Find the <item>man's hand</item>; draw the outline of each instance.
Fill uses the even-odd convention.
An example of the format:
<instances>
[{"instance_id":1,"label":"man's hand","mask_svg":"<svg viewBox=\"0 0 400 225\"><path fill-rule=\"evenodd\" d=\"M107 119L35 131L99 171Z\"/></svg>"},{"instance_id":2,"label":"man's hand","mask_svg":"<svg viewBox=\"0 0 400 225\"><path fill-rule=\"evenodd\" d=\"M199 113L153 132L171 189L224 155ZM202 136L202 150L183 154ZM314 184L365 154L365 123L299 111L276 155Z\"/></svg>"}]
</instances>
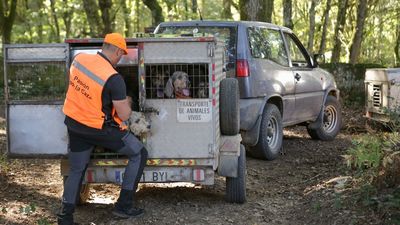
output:
<instances>
[{"instance_id":1,"label":"man's hand","mask_svg":"<svg viewBox=\"0 0 400 225\"><path fill-rule=\"evenodd\" d=\"M128 96L125 100L113 100L112 102L115 109L119 118L123 121L124 121L128 120L131 114L132 110L131 111L132 98Z\"/></svg>"}]
</instances>

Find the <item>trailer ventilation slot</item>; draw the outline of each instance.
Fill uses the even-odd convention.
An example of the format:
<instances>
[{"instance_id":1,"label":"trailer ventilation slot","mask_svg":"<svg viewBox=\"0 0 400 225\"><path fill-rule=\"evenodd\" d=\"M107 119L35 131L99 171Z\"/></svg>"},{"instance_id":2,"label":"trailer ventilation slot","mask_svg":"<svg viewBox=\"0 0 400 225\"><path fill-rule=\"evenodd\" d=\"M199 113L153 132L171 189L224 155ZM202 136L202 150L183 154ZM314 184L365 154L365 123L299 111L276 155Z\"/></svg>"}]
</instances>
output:
<instances>
[{"instance_id":1,"label":"trailer ventilation slot","mask_svg":"<svg viewBox=\"0 0 400 225\"><path fill-rule=\"evenodd\" d=\"M372 99L374 108L375 107L381 107L381 86L379 85L373 85L373 92Z\"/></svg>"},{"instance_id":2,"label":"trailer ventilation slot","mask_svg":"<svg viewBox=\"0 0 400 225\"><path fill-rule=\"evenodd\" d=\"M180 98L209 98L209 64L205 63L200 63L196 64L148 64L145 68L146 80L145 78L146 98L149 99L157 99Z\"/></svg>"}]
</instances>

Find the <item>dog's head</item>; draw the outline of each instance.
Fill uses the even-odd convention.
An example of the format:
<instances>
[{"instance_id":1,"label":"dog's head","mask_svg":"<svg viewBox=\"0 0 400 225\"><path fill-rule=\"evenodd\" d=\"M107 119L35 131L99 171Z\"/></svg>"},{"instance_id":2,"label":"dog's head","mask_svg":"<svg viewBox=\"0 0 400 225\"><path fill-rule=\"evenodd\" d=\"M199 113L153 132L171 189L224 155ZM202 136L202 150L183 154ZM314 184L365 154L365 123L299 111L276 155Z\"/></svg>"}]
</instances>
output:
<instances>
[{"instance_id":1,"label":"dog's head","mask_svg":"<svg viewBox=\"0 0 400 225\"><path fill-rule=\"evenodd\" d=\"M129 127L132 133L133 133L137 136L142 136L140 135L146 134L150 132L151 125L150 125L149 121L146 120L145 115L141 112L132 111L132 112L129 119L130 123L130 125Z\"/></svg>"},{"instance_id":2,"label":"dog's head","mask_svg":"<svg viewBox=\"0 0 400 225\"><path fill-rule=\"evenodd\" d=\"M189 91L190 86L190 82L188 74L182 71L175 71L168 81L164 91L167 97L172 98L176 96L189 97L190 95L190 89Z\"/></svg>"}]
</instances>

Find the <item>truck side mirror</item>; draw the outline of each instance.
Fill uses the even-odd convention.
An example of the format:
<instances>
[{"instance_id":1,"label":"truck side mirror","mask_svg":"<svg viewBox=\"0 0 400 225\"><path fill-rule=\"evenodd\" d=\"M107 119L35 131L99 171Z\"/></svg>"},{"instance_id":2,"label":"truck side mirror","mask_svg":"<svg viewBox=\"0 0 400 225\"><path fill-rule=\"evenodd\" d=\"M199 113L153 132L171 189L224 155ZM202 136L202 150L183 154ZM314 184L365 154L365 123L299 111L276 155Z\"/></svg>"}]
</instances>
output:
<instances>
[{"instance_id":1,"label":"truck side mirror","mask_svg":"<svg viewBox=\"0 0 400 225\"><path fill-rule=\"evenodd\" d=\"M324 54L314 54L313 57L315 66L314 64L314 67L316 67L320 64L324 64L325 62L325 58Z\"/></svg>"}]
</instances>

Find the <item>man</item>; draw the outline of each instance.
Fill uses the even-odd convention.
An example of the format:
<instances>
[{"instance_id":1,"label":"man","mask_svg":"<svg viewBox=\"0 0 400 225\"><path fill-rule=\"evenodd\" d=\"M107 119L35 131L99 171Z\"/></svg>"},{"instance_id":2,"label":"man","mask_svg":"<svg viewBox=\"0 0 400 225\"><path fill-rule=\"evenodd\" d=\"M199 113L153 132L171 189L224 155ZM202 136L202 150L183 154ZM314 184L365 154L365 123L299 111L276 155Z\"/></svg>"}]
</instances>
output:
<instances>
[{"instance_id":1,"label":"man","mask_svg":"<svg viewBox=\"0 0 400 225\"><path fill-rule=\"evenodd\" d=\"M144 210L133 206L134 196L147 159L147 151L139 140L125 128L124 121L128 120L131 113L131 98L126 96L126 86L122 76L114 69L122 56L128 54L125 39L118 33L106 34L101 51L95 55L82 53L77 55L70 66L69 85L63 110L66 116L65 123L68 129L70 151L68 158L70 167L69 174L64 186L61 211L58 215L58 224L67 225L73 224L73 214L81 185L94 146L100 146L128 156L129 160L125 170L120 195L113 210L113 214L122 218L136 217L143 214Z\"/></svg>"}]
</instances>

